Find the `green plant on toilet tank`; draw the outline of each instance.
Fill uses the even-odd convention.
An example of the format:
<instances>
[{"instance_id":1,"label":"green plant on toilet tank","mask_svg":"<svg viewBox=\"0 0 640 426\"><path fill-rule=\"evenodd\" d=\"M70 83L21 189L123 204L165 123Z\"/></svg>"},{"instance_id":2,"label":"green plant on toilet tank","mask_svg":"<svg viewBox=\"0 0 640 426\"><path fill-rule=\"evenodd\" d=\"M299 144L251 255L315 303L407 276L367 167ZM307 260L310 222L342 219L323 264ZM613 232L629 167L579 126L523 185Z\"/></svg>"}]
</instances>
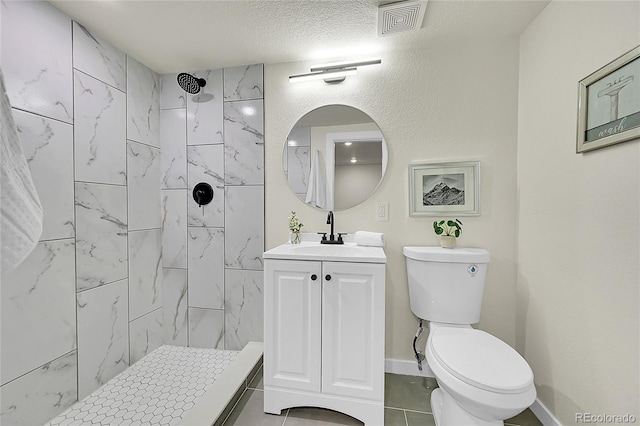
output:
<instances>
[{"instance_id":1,"label":"green plant on toilet tank","mask_svg":"<svg viewBox=\"0 0 640 426\"><path fill-rule=\"evenodd\" d=\"M462 232L462 222L456 218L451 220L446 220L434 221L433 224L434 232L440 236L440 243L442 247L447 248L452 248L456 246L456 238L460 236Z\"/></svg>"}]
</instances>

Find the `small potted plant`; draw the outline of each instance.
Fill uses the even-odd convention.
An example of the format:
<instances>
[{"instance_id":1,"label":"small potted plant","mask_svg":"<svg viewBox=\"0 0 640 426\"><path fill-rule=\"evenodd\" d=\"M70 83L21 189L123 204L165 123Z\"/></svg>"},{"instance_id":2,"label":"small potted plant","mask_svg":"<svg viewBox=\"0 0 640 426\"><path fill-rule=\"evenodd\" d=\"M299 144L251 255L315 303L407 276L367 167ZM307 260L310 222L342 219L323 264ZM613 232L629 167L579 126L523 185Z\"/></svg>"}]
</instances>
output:
<instances>
[{"instance_id":1,"label":"small potted plant","mask_svg":"<svg viewBox=\"0 0 640 426\"><path fill-rule=\"evenodd\" d=\"M301 242L300 237L301 227L302 229L303 225L297 216L295 211L292 211L288 219L289 220L290 240L291 244L298 244Z\"/></svg>"},{"instance_id":2,"label":"small potted plant","mask_svg":"<svg viewBox=\"0 0 640 426\"><path fill-rule=\"evenodd\" d=\"M434 221L433 225L435 233L440 236L440 243L441 247L446 248L454 248L456 245L456 238L460 236L462 232L462 222L456 218L452 220L448 220Z\"/></svg>"}]
</instances>

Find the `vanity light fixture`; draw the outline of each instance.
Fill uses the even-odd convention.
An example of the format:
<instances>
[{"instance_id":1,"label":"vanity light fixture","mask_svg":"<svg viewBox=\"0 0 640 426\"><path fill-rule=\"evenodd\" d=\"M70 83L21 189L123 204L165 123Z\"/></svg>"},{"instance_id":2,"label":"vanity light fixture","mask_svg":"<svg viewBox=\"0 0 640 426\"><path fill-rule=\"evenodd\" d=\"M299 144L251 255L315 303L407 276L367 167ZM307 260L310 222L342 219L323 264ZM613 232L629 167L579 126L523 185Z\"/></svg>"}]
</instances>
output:
<instances>
[{"instance_id":1,"label":"vanity light fixture","mask_svg":"<svg viewBox=\"0 0 640 426\"><path fill-rule=\"evenodd\" d=\"M354 157L352 158L351 158L350 162L352 163L356 163L357 161L358 160Z\"/></svg>"},{"instance_id":2,"label":"vanity light fixture","mask_svg":"<svg viewBox=\"0 0 640 426\"><path fill-rule=\"evenodd\" d=\"M369 59L355 60L348 60L311 66L310 73L295 75L289 77L289 82L298 82L314 80L323 80L327 83L339 83L345 80L346 76L355 75L357 71L357 66L361 66L377 64L381 64L381 58L367 58Z\"/></svg>"}]
</instances>

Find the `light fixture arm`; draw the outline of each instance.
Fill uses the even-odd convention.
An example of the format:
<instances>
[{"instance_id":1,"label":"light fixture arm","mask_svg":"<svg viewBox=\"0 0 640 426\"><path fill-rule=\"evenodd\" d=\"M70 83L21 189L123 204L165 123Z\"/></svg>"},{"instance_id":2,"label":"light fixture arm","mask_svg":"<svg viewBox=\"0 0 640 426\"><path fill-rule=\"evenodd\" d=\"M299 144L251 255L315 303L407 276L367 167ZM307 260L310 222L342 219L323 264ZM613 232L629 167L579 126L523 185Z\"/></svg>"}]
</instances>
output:
<instances>
[{"instance_id":1,"label":"light fixture arm","mask_svg":"<svg viewBox=\"0 0 640 426\"><path fill-rule=\"evenodd\" d=\"M325 64L313 65L310 70L312 72L331 70L340 69L351 68L355 68L359 66L364 66L368 65L381 64L381 58L368 58L370 59L354 60L350 60Z\"/></svg>"},{"instance_id":2,"label":"light fixture arm","mask_svg":"<svg viewBox=\"0 0 640 426\"><path fill-rule=\"evenodd\" d=\"M355 60L349 60L312 66L309 73L305 74L293 75L289 77L289 82L297 82L321 79L326 83L333 84L342 82L348 76L357 74L357 66L372 65L381 63L381 58L369 58L371 59Z\"/></svg>"},{"instance_id":3,"label":"light fixture arm","mask_svg":"<svg viewBox=\"0 0 640 426\"><path fill-rule=\"evenodd\" d=\"M327 83L337 83L345 80L346 76L355 75L357 71L356 72L356 68L348 68L344 69L340 69L321 71L304 74L294 75L289 77L289 82L298 82L314 80L323 80Z\"/></svg>"}]
</instances>

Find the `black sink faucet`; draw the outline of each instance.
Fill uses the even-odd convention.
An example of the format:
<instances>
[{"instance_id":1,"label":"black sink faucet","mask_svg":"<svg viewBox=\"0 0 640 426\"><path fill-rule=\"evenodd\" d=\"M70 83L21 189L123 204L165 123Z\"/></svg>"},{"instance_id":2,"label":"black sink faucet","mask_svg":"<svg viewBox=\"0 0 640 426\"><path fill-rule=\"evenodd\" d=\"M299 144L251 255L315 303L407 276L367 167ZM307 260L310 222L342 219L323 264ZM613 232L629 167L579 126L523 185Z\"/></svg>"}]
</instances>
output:
<instances>
[{"instance_id":1,"label":"black sink faucet","mask_svg":"<svg viewBox=\"0 0 640 426\"><path fill-rule=\"evenodd\" d=\"M330 234L327 239L326 233L319 233L324 235L323 236L320 244L344 244L342 237L343 233L338 233L338 238L335 237L334 232L334 215L333 211L329 211L326 223L330 225Z\"/></svg>"}]
</instances>

